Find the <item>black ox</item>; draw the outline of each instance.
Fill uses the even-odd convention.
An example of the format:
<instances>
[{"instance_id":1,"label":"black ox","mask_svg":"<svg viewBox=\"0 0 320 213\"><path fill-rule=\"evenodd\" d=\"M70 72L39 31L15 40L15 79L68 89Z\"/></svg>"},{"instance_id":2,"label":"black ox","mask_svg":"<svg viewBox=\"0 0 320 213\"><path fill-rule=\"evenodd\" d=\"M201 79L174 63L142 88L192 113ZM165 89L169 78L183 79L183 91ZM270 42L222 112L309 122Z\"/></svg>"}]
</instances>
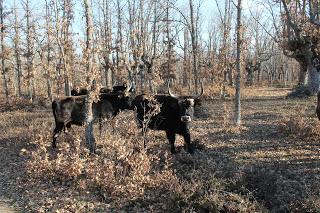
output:
<instances>
[{"instance_id":1,"label":"black ox","mask_svg":"<svg viewBox=\"0 0 320 213\"><path fill-rule=\"evenodd\" d=\"M84 88L77 87L71 90L71 96L76 96L87 95L88 93L88 89Z\"/></svg>"},{"instance_id":2,"label":"black ox","mask_svg":"<svg viewBox=\"0 0 320 213\"><path fill-rule=\"evenodd\" d=\"M80 96L71 96L57 99L52 102L52 108L55 121L55 127L53 132L53 136L52 147L55 148L56 146L56 139L60 134L62 130L67 131L72 125L76 125L80 126L86 123L86 118L85 114L86 110L85 104L86 100L85 94ZM103 120L111 118L115 116L122 110L128 109L132 109L131 104L132 100L130 91L132 84L123 91L115 93L105 93L99 94L99 101L92 104L93 118L94 121L98 120L101 128L101 124Z\"/></svg>"},{"instance_id":3,"label":"black ox","mask_svg":"<svg viewBox=\"0 0 320 213\"><path fill-rule=\"evenodd\" d=\"M177 96L172 94L168 84L168 89L169 95L155 95L150 98L146 94L139 95L134 99L132 104L136 108L138 121L141 128L146 126L150 129L157 130L162 130L166 132L167 139L169 140L171 151L171 153L176 153L175 144L175 140L176 134L182 135L184 139L185 143L185 148L189 153L193 153L193 149L191 145L191 142L189 126L193 118L194 107L201 104L200 97L203 93L203 87L201 84L201 94L194 96ZM160 106L159 112L155 115L151 112L155 109L155 105L152 104L154 99Z\"/></svg>"},{"instance_id":4,"label":"black ox","mask_svg":"<svg viewBox=\"0 0 320 213\"><path fill-rule=\"evenodd\" d=\"M117 85L112 87L112 89L105 87L100 88L100 93L115 93L122 92L126 90L128 86L127 84L122 84L124 85ZM84 88L76 87L75 88L71 90L71 96L76 96L87 95L88 93L88 89ZM131 92L135 89L134 88L131 83L131 87L129 92Z\"/></svg>"}]
</instances>

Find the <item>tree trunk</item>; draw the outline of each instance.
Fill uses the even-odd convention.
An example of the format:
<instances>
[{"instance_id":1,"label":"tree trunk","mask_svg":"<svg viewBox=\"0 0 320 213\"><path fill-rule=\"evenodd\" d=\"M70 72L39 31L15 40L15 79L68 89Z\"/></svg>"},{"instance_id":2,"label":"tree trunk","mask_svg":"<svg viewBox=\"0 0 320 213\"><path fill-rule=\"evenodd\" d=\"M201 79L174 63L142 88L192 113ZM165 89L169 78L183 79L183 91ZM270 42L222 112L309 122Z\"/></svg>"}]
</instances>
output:
<instances>
[{"instance_id":1,"label":"tree trunk","mask_svg":"<svg viewBox=\"0 0 320 213\"><path fill-rule=\"evenodd\" d=\"M5 57L4 52L5 48L4 43L4 13L3 0L0 0L0 18L1 38L0 40L1 44L1 54L2 52L1 61L1 66L3 78L3 83L6 99L6 104L9 104L9 92L7 76L8 69L9 68L5 67Z\"/></svg>"},{"instance_id":2,"label":"tree trunk","mask_svg":"<svg viewBox=\"0 0 320 213\"><path fill-rule=\"evenodd\" d=\"M92 57L93 51L92 52L93 44L93 27L92 12L91 7L88 2L88 0L84 0L85 13L86 21L86 48L85 53L87 61L87 84L92 86L93 78L92 80L93 62L93 55ZM86 106L86 119L85 136L88 147L90 151L90 153L94 153L95 151L95 140L93 132L93 128L92 123L93 119L92 102L93 104L92 92L90 88L88 94L88 96L87 94L85 108Z\"/></svg>"},{"instance_id":3,"label":"tree trunk","mask_svg":"<svg viewBox=\"0 0 320 213\"><path fill-rule=\"evenodd\" d=\"M195 90L197 93L198 89L198 74L197 65L198 61L197 56L197 42L194 19L194 13L193 4L192 0L189 0L190 13L191 25L191 39L192 47L193 65L193 70L195 82Z\"/></svg>"},{"instance_id":4,"label":"tree trunk","mask_svg":"<svg viewBox=\"0 0 320 213\"><path fill-rule=\"evenodd\" d=\"M302 62L299 62L300 70L299 75L298 86L302 86L306 85L307 81L307 72L308 74L307 64Z\"/></svg>"},{"instance_id":5,"label":"tree trunk","mask_svg":"<svg viewBox=\"0 0 320 213\"><path fill-rule=\"evenodd\" d=\"M307 84L309 92L310 92L310 95L316 95L319 90L319 84L320 80L319 76L319 72L317 72L316 68L311 65L307 68L309 69L308 72L308 84Z\"/></svg>"},{"instance_id":6,"label":"tree trunk","mask_svg":"<svg viewBox=\"0 0 320 213\"><path fill-rule=\"evenodd\" d=\"M187 86L188 84L188 62L189 58L188 53L188 45L189 47L188 43L189 39L188 41L188 32L186 28L184 31L184 39L183 56L183 60L184 58L183 65L183 86Z\"/></svg>"},{"instance_id":7,"label":"tree trunk","mask_svg":"<svg viewBox=\"0 0 320 213\"><path fill-rule=\"evenodd\" d=\"M27 59L27 64L28 92L30 101L32 102L34 101L35 91L34 77L33 56L33 45L32 30L31 17L30 5L29 0L26 0L26 20L27 44L27 51L26 55Z\"/></svg>"},{"instance_id":8,"label":"tree trunk","mask_svg":"<svg viewBox=\"0 0 320 213\"><path fill-rule=\"evenodd\" d=\"M248 86L252 86L253 84L253 79L254 75L253 77L254 72L253 72L252 68L249 68L247 71L247 76L246 85Z\"/></svg>"},{"instance_id":9,"label":"tree trunk","mask_svg":"<svg viewBox=\"0 0 320 213\"><path fill-rule=\"evenodd\" d=\"M47 62L45 72L47 87L47 95L50 100L52 100L52 87L50 67L52 65L50 64L51 58L51 23L50 19L51 15L49 7L48 0L46 0L46 23L47 45Z\"/></svg>"},{"instance_id":10,"label":"tree trunk","mask_svg":"<svg viewBox=\"0 0 320 213\"><path fill-rule=\"evenodd\" d=\"M21 97L22 93L21 88L22 67L21 63L20 42L20 29L18 21L18 14L16 6L16 1L14 0L14 51L16 63L15 74L15 78L16 78L15 82L17 90L17 93L18 97Z\"/></svg>"},{"instance_id":11,"label":"tree trunk","mask_svg":"<svg viewBox=\"0 0 320 213\"><path fill-rule=\"evenodd\" d=\"M237 72L236 81L236 87L235 106L235 118L234 116L235 123L238 127L241 123L241 101L240 103L241 98L240 94L241 68L241 45L242 41L241 34L242 27L241 26L241 0L238 0L237 11L237 33L236 31L237 37L237 61L236 68Z\"/></svg>"},{"instance_id":12,"label":"tree trunk","mask_svg":"<svg viewBox=\"0 0 320 213\"><path fill-rule=\"evenodd\" d=\"M72 55L71 57L72 51L72 42L69 35L70 35L71 22L72 18L72 4L71 0L64 0L63 3L63 24L62 28L63 36L63 42L62 46L64 54L64 81L65 93L68 97L69 96L71 95L70 82L70 72L72 65L71 66L71 61Z\"/></svg>"},{"instance_id":13,"label":"tree trunk","mask_svg":"<svg viewBox=\"0 0 320 213\"><path fill-rule=\"evenodd\" d=\"M103 39L103 56L104 64L103 68L104 76L102 76L105 82L105 86L109 88L113 87L112 86L112 67L111 69L112 60L110 60L111 50L112 35L111 30L111 18L109 6L109 1L107 0L103 0L103 4L102 8L103 12Z\"/></svg>"}]
</instances>

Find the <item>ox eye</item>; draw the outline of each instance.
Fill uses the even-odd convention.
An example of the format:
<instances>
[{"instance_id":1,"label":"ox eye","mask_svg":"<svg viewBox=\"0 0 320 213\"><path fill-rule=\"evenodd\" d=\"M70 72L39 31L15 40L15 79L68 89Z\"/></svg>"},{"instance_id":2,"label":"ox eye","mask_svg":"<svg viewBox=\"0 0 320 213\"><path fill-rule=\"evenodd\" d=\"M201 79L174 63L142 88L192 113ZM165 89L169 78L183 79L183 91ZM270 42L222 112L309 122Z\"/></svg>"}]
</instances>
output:
<instances>
[{"instance_id":1,"label":"ox eye","mask_svg":"<svg viewBox=\"0 0 320 213\"><path fill-rule=\"evenodd\" d=\"M185 107L189 107L190 106L190 102L187 100L185 100L183 104Z\"/></svg>"}]
</instances>

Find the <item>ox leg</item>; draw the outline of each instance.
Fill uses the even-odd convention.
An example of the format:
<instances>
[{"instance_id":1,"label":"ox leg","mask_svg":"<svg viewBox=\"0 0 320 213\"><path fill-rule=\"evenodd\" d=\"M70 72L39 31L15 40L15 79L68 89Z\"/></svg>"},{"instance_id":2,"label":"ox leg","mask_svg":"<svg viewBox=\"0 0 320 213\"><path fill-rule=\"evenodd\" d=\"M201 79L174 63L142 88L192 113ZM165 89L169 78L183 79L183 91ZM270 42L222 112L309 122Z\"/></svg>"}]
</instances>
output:
<instances>
[{"instance_id":1,"label":"ox leg","mask_svg":"<svg viewBox=\"0 0 320 213\"><path fill-rule=\"evenodd\" d=\"M100 139L102 136L103 122L103 119L101 118L99 118L99 125Z\"/></svg>"},{"instance_id":2,"label":"ox leg","mask_svg":"<svg viewBox=\"0 0 320 213\"><path fill-rule=\"evenodd\" d=\"M194 151L191 144L191 138L190 133L191 132L187 131L183 134L183 136L185 143L185 147L184 147L187 152L191 154L193 154Z\"/></svg>"},{"instance_id":3,"label":"ox leg","mask_svg":"<svg viewBox=\"0 0 320 213\"><path fill-rule=\"evenodd\" d=\"M166 135L168 140L169 140L171 153L174 154L176 153L175 146L175 133L171 131L166 131Z\"/></svg>"},{"instance_id":4,"label":"ox leg","mask_svg":"<svg viewBox=\"0 0 320 213\"><path fill-rule=\"evenodd\" d=\"M56 148L56 140L58 136L59 136L61 132L64 128L64 127L63 123L60 123L56 124L56 126L53 132L53 135L52 148Z\"/></svg>"},{"instance_id":5,"label":"ox leg","mask_svg":"<svg viewBox=\"0 0 320 213\"><path fill-rule=\"evenodd\" d=\"M70 132L71 128L71 123L67 123L69 124L66 124L64 128L64 132L66 133Z\"/></svg>"}]
</instances>

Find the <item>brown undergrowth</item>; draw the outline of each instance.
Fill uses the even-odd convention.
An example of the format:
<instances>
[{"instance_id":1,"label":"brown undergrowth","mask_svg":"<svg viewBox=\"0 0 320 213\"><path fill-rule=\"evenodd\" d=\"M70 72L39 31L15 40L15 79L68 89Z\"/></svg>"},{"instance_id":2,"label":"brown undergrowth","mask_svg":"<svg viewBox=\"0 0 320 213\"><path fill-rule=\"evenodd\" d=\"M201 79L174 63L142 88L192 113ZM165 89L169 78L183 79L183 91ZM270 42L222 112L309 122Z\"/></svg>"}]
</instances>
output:
<instances>
[{"instance_id":1,"label":"brown undergrowth","mask_svg":"<svg viewBox=\"0 0 320 213\"><path fill-rule=\"evenodd\" d=\"M297 137L312 140L318 140L320 136L320 123L316 117L315 116L311 117L308 117L305 113L306 109L305 108L302 108L298 109L298 114L303 115L305 116L297 116L296 114L292 114L283 120L281 124L282 126L280 130L289 135L292 137Z\"/></svg>"},{"instance_id":2,"label":"brown undergrowth","mask_svg":"<svg viewBox=\"0 0 320 213\"><path fill-rule=\"evenodd\" d=\"M0 186L6 189L6 195L18 203L21 212L197 212L318 212L320 208L320 166L319 123L314 115L315 99L279 99L277 95L284 91L276 91L277 97L271 97L272 89L267 90L265 97L252 98L246 97L242 103L242 128L234 128L232 120L233 102L229 100L216 100L205 102L206 115L196 119L191 128L193 143L196 149L193 155L186 153L182 147L183 143L182 137L177 137L177 146L178 154L172 156L164 132L147 131L147 150L142 149L143 143L141 130L137 128L133 112L123 112L113 121L105 124L101 137L96 125L97 154L89 155L84 140L84 128L73 126L71 132L62 134L58 139L58 147L55 151L51 147L53 120L51 113L32 111L17 111L3 112L0 125L4 132L0 135Z\"/></svg>"},{"instance_id":3,"label":"brown undergrowth","mask_svg":"<svg viewBox=\"0 0 320 213\"><path fill-rule=\"evenodd\" d=\"M128 122L128 114L119 115L116 129L113 133L111 128L107 127L101 137L97 139L98 145L97 154L90 155L85 147L81 142L81 137L75 135L80 133L82 128L74 128L73 135L67 134L60 137L58 150L54 151L50 148L51 135L49 130L35 128L34 138L31 140L32 146L31 150L23 149L21 154L25 156L27 160L26 168L28 184L34 186L33 190L28 192L28 196L33 201L28 203L28 207L31 211L42 212L48 211L63 212L113 211L120 210L139 212L144 211L160 212L169 211L188 212L192 211L201 212L232 211L242 210L242 212L257 211L261 210L258 204L245 195L236 194L224 190L228 184L224 178L219 178L214 175L216 168L207 161L211 158L204 153L190 155L183 151L176 156L169 153L167 146L159 147L156 136L148 136L149 151L142 150L142 138L131 116ZM40 191L45 192L45 200L36 196ZM160 135L161 141L166 139ZM64 200L63 196L69 198Z\"/></svg>"}]
</instances>

